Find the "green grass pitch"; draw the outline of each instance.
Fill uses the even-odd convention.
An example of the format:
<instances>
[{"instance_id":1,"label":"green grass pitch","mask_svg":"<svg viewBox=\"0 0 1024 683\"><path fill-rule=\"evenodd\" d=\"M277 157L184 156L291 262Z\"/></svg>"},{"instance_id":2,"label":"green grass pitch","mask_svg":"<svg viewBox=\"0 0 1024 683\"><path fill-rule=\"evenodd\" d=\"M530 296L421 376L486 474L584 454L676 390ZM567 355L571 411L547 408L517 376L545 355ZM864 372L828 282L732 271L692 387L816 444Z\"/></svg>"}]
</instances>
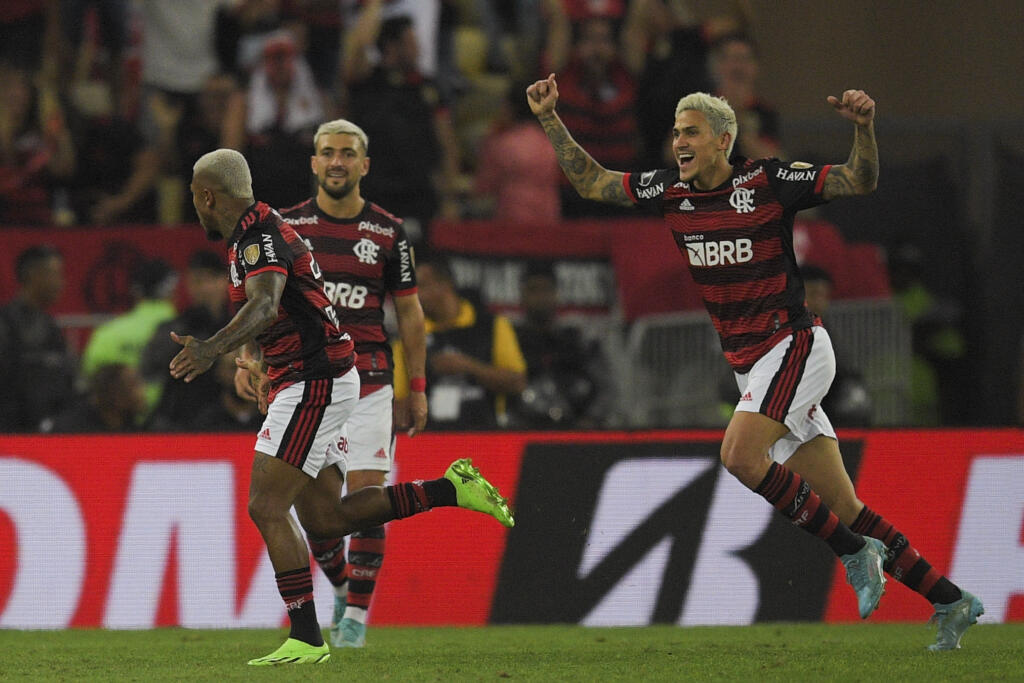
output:
<instances>
[{"instance_id":1,"label":"green grass pitch","mask_svg":"<svg viewBox=\"0 0 1024 683\"><path fill-rule=\"evenodd\" d=\"M246 660L273 651L287 635L283 630L210 630L162 629L143 631L70 630L62 631L0 631L0 680L53 681L237 681L330 679L354 682L385 681L679 681L707 680L760 681L952 681L1024 680L1024 623L974 626L968 631L960 651L928 653L933 631L922 624L764 624L746 627L704 627L586 628L574 626L510 626L478 628L370 628L366 649L335 649L327 664L264 668L247 667Z\"/></svg>"}]
</instances>

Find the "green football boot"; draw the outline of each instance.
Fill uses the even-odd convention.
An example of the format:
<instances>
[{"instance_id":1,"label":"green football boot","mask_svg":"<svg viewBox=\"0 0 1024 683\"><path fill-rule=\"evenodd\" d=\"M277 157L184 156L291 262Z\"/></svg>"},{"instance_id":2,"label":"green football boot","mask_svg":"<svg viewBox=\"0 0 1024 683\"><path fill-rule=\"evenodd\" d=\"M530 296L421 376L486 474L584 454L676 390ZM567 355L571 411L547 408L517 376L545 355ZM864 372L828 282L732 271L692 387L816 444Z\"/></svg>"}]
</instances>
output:
<instances>
[{"instance_id":1,"label":"green football boot","mask_svg":"<svg viewBox=\"0 0 1024 683\"><path fill-rule=\"evenodd\" d=\"M472 464L470 459L466 458L454 461L446 471L444 477L453 483L456 491L458 506L491 515L506 527L512 528L515 523L512 513L507 504L507 499L503 498L496 487L486 480Z\"/></svg>"},{"instance_id":2,"label":"green football boot","mask_svg":"<svg viewBox=\"0 0 1024 683\"><path fill-rule=\"evenodd\" d=\"M325 663L331 658L330 647L325 643L320 646L314 646L296 639L289 638L277 650L265 656L248 661L248 665L257 666L271 666L291 664L318 664Z\"/></svg>"}]
</instances>

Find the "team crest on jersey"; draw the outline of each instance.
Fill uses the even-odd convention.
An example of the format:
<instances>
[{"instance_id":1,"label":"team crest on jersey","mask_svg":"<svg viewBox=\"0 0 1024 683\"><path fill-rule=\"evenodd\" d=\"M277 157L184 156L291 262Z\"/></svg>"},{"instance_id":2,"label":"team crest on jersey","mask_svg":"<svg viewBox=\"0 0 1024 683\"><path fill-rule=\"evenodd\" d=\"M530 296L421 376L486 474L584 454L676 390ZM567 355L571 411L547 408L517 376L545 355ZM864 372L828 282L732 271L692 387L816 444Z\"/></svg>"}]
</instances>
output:
<instances>
[{"instance_id":1,"label":"team crest on jersey","mask_svg":"<svg viewBox=\"0 0 1024 683\"><path fill-rule=\"evenodd\" d=\"M812 167L811 163L799 161L794 162L790 163L790 168L795 169L807 169Z\"/></svg>"},{"instance_id":2,"label":"team crest on jersey","mask_svg":"<svg viewBox=\"0 0 1024 683\"><path fill-rule=\"evenodd\" d=\"M740 214L749 213L753 212L755 209L753 201L755 190L744 187L736 187L730 196L729 201L730 205Z\"/></svg>"},{"instance_id":3,"label":"team crest on jersey","mask_svg":"<svg viewBox=\"0 0 1024 683\"><path fill-rule=\"evenodd\" d=\"M243 258L248 265L254 265L258 262L260 254L260 244L252 244L243 249Z\"/></svg>"},{"instance_id":4,"label":"team crest on jersey","mask_svg":"<svg viewBox=\"0 0 1024 683\"><path fill-rule=\"evenodd\" d=\"M361 263L368 264L376 264L378 255L381 246L367 238L361 238L353 247L353 251Z\"/></svg>"},{"instance_id":5,"label":"team crest on jersey","mask_svg":"<svg viewBox=\"0 0 1024 683\"><path fill-rule=\"evenodd\" d=\"M642 173L639 180L639 187L647 187L653 179L657 171L648 171Z\"/></svg>"}]
</instances>

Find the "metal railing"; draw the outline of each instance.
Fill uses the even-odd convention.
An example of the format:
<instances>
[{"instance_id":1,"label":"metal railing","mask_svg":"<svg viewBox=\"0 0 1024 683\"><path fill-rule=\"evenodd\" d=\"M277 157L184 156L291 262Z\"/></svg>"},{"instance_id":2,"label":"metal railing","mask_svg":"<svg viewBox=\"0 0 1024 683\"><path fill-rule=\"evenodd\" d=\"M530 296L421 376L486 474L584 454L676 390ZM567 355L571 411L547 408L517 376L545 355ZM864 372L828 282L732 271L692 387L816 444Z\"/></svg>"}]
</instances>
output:
<instances>
[{"instance_id":1,"label":"metal railing","mask_svg":"<svg viewBox=\"0 0 1024 683\"><path fill-rule=\"evenodd\" d=\"M706 313L695 311L643 317L637 320L629 330L615 370L619 389L622 421L629 427L701 427L722 426L728 419L722 408L735 403L735 387L731 372L722 355L718 338ZM910 327L898 307L891 300L853 300L833 302L825 323L836 348L838 364L861 376L871 399L873 427L907 424L910 384L911 352Z\"/></svg>"}]
</instances>

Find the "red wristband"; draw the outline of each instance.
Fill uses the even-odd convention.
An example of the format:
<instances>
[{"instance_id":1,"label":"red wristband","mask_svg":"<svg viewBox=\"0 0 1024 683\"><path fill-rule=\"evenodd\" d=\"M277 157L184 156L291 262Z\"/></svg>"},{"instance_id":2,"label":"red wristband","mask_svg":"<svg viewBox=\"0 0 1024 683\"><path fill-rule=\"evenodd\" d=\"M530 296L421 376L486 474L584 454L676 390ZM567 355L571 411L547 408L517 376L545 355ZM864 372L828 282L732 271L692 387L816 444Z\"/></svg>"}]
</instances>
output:
<instances>
[{"instance_id":1,"label":"red wristband","mask_svg":"<svg viewBox=\"0 0 1024 683\"><path fill-rule=\"evenodd\" d=\"M426 381L425 377L415 377L410 379L410 391L415 392L421 393L425 392L426 386Z\"/></svg>"}]
</instances>

